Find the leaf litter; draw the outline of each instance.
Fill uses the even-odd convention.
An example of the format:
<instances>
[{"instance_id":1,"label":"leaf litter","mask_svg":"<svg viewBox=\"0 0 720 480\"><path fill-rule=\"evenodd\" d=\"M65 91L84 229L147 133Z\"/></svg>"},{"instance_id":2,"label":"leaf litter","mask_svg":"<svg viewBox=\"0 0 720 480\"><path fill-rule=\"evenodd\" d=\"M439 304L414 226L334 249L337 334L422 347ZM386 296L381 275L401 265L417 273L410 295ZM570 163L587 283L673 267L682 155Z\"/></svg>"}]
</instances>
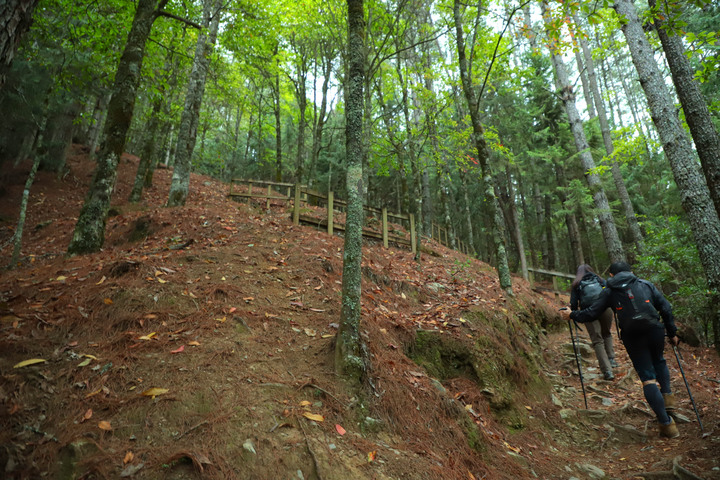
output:
<instances>
[{"instance_id":1,"label":"leaf litter","mask_svg":"<svg viewBox=\"0 0 720 480\"><path fill-rule=\"evenodd\" d=\"M596 465L611 477L630 478L649 470L672 470L674 458L692 472L710 474L717 465L720 393L717 355L708 349L686 347L686 372L707 431L701 436L676 366L670 365L681 413L692 423L681 423L681 440L659 440L623 349L618 345L620 367L617 382L587 381L613 398L613 406L603 406L600 395L588 397L589 408L611 415L597 425L584 419L577 375L567 357L565 329L554 313L559 305L551 293L532 290L516 278L516 301L503 295L491 267L472 261L461 281L454 269L467 258L428 241L420 269L409 252L367 242L363 259L363 336L371 353L370 382L362 397L367 413L363 420L354 414L360 400L333 373L333 341L339 318L343 239L291 224L286 204L274 201L268 214L263 203L231 203L226 197L227 185L193 174L190 197L182 215L163 207L172 172L158 170L139 210L126 205L138 157L123 155L113 202L122 214L108 219L106 246L101 253L66 259L64 255L84 193L73 181L89 182L93 166L82 147L74 146L68 162L71 174L62 182L41 171L31 194L46 197L43 208L28 208L28 225L55 219L54 228L34 231L23 240L23 265L0 278L0 308L1 328L0 397L6 413L0 419L6 478L54 477L61 450L82 438L91 438L101 450L84 461L81 473L109 477L158 478L171 471L202 474L202 478L278 478L316 471L319 478L391 478L454 479L567 478L580 460ZM481 341L514 352L533 352L548 392L528 388L530 372L512 369L518 397L510 411L495 406L503 393L464 376L437 379L407 357L417 331L428 331L459 343ZM129 243L132 222L146 214L157 228L144 241ZM14 218L23 182L7 184L8 200L0 205L3 218ZM105 366L78 368L71 349L89 349ZM646 435L645 442L620 442L621 422ZM519 339L530 323L541 325L550 333ZM243 439L252 441L255 462L243 461ZM475 312L481 312L507 332L477 322ZM467 441L473 427L482 448L474 451ZM192 355L167 354L192 345ZM12 369L27 359L44 361ZM644 447L656 452L651 463ZM565 409L577 416L562 419Z\"/></svg>"}]
</instances>

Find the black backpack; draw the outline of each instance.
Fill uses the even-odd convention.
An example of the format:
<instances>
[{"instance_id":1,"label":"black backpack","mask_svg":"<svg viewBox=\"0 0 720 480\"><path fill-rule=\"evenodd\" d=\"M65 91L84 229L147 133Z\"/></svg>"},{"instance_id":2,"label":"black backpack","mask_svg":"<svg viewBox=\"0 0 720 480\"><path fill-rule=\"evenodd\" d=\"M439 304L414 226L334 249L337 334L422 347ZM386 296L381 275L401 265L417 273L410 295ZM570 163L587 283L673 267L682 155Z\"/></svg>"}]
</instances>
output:
<instances>
[{"instance_id":1,"label":"black backpack","mask_svg":"<svg viewBox=\"0 0 720 480\"><path fill-rule=\"evenodd\" d=\"M580 303L581 309L585 309L592 305L593 302L598 299L603 289L603 287L596 275L589 279L584 279L579 283Z\"/></svg>"},{"instance_id":2,"label":"black backpack","mask_svg":"<svg viewBox=\"0 0 720 480\"><path fill-rule=\"evenodd\" d=\"M614 308L616 312L622 329L630 329L641 328L660 324L659 319L659 314L652 302L652 284L640 279L638 279L622 288L613 288L614 292L613 298L617 303Z\"/></svg>"}]
</instances>

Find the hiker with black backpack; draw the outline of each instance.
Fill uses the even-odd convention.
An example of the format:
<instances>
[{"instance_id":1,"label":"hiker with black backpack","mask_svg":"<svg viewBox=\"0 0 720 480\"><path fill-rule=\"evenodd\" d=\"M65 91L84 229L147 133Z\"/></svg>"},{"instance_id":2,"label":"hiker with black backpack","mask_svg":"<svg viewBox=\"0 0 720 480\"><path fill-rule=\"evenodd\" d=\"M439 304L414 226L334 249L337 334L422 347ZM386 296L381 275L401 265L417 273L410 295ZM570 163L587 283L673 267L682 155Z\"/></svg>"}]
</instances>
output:
<instances>
[{"instance_id":1,"label":"hiker with black backpack","mask_svg":"<svg viewBox=\"0 0 720 480\"><path fill-rule=\"evenodd\" d=\"M587 330L601 370L605 380L614 380L612 368L617 367L614 350L612 335L613 312L608 307L593 320L584 323ZM571 310L575 311L587 308L599 298L605 286L605 280L598 276L589 265L583 264L578 267L575 279L571 286L570 302Z\"/></svg>"},{"instance_id":2,"label":"hiker with black backpack","mask_svg":"<svg viewBox=\"0 0 720 480\"><path fill-rule=\"evenodd\" d=\"M675 400L671 391L669 370L663 355L665 332L670 344L675 347L679 342L671 306L667 300L653 284L634 275L629 264L625 262L615 262L609 267L610 277L598 299L587 308L565 313L572 320L582 323L595 321L598 315L609 307L616 313L622 341L637 373L642 382L645 399L656 415L659 423L659 432L661 436L673 438L680 435L673 418L667 413L675 409Z\"/></svg>"}]
</instances>

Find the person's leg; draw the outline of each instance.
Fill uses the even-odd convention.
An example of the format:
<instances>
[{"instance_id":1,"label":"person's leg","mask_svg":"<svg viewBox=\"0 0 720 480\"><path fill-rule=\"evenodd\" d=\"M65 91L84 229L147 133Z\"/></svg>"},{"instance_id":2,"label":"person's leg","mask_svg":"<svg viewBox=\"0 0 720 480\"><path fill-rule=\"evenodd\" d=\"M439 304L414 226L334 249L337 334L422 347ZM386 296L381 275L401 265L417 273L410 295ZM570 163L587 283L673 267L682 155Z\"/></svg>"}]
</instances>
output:
<instances>
[{"instance_id":1,"label":"person's leg","mask_svg":"<svg viewBox=\"0 0 720 480\"><path fill-rule=\"evenodd\" d=\"M657 380L660 386L660 390L663 394L667 394L671 393L670 378L669 372L666 361L663 356L665 340L664 329L657 328L648 333L648 342L649 352Z\"/></svg>"},{"instance_id":2,"label":"person's leg","mask_svg":"<svg viewBox=\"0 0 720 480\"><path fill-rule=\"evenodd\" d=\"M663 397L666 411L671 412L675 410L676 404L674 396L671 389L670 376L666 361L664 357L665 334L664 329L658 328L651 333L648 338L650 353L657 380L660 387L660 391Z\"/></svg>"},{"instance_id":3,"label":"person's leg","mask_svg":"<svg viewBox=\"0 0 720 480\"><path fill-rule=\"evenodd\" d=\"M671 420L666 411L663 397L656 383L656 374L653 365L653 360L649 343L648 332L643 332L636 335L623 334L623 342L635 369L642 382L644 395L647 402L655 414L659 422L663 425L670 424Z\"/></svg>"},{"instance_id":4,"label":"person's leg","mask_svg":"<svg viewBox=\"0 0 720 480\"><path fill-rule=\"evenodd\" d=\"M615 354L612 333L612 325L614 317L612 310L608 308L598 319L601 327L601 335L603 339L604 348L611 367L617 367L617 363L615 361Z\"/></svg>"},{"instance_id":5,"label":"person's leg","mask_svg":"<svg viewBox=\"0 0 720 480\"><path fill-rule=\"evenodd\" d=\"M604 342L601 333L600 321L596 320L592 322L585 323L586 328L590 337L596 356L598 360L600 369L603 373L606 379L610 379L613 378L612 369L605 349Z\"/></svg>"}]
</instances>

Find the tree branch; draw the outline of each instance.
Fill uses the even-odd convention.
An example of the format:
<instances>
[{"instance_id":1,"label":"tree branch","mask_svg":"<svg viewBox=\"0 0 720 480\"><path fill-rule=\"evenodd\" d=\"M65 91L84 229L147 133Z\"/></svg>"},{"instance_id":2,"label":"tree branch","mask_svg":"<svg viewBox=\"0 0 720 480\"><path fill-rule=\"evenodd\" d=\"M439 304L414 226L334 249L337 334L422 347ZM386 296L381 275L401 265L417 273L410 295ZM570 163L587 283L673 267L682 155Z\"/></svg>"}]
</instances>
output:
<instances>
[{"instance_id":1,"label":"tree branch","mask_svg":"<svg viewBox=\"0 0 720 480\"><path fill-rule=\"evenodd\" d=\"M190 20L184 18L163 10L158 10L155 15L159 16L166 17L177 20L201 31L203 28L202 26Z\"/></svg>"}]
</instances>

